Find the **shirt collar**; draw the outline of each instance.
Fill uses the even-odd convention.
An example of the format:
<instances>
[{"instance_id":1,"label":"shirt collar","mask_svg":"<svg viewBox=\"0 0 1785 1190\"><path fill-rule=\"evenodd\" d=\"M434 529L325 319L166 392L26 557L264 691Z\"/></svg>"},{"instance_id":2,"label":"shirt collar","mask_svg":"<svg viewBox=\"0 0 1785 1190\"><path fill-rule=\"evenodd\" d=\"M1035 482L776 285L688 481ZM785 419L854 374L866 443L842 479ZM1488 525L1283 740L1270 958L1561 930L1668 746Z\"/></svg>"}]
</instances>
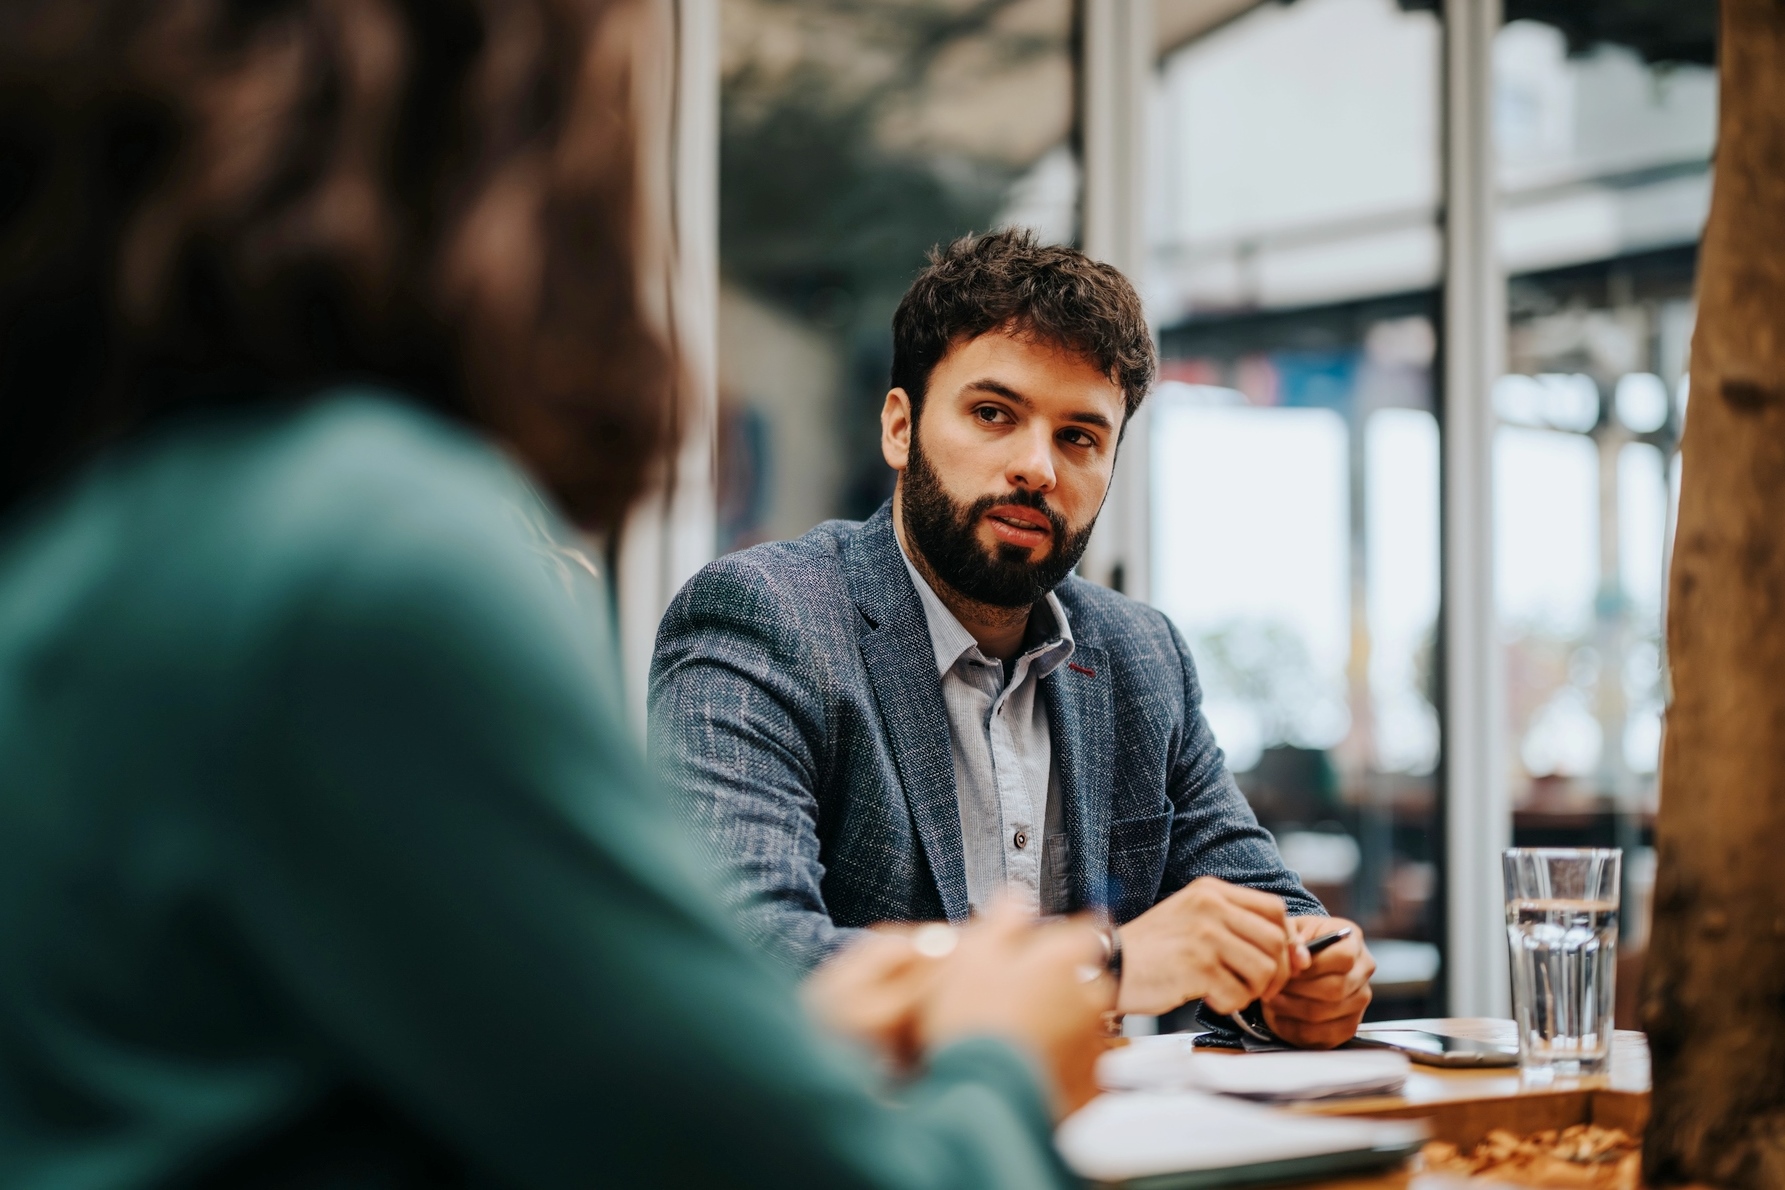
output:
<instances>
[{"instance_id":1,"label":"shirt collar","mask_svg":"<svg viewBox=\"0 0 1785 1190\"><path fill-rule=\"evenodd\" d=\"M947 607L913 563L900 541L898 548L923 607L939 674L946 675L965 653L979 652L976 640ZM1054 634L1041 642L1025 647L1021 655L1032 658L1030 670L1038 680L1047 676L1069 659L1075 649L1075 642L1065 610L1056 595L1050 590L1042 601L1053 622ZM1039 609L1031 612L1031 631L1040 631L1035 617Z\"/></svg>"}]
</instances>

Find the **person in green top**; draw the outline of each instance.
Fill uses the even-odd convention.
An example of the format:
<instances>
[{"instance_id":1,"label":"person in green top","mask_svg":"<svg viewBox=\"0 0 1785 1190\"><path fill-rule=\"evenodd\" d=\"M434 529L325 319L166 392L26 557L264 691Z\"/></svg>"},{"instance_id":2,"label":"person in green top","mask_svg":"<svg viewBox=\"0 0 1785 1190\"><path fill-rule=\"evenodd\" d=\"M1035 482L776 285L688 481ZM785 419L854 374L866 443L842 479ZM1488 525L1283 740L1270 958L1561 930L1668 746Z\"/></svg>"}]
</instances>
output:
<instances>
[{"instance_id":1,"label":"person in green top","mask_svg":"<svg viewBox=\"0 0 1785 1190\"><path fill-rule=\"evenodd\" d=\"M653 161L640 67L661 49L651 7L626 0L240 3L29 0L0 9L0 1185L15 1190L175 1187L698 1186L1033 1187L1069 1181L1049 1143L1053 1118L1085 1098L1110 981L1081 975L1100 945L1093 930L994 914L938 960L893 933L846 953L807 990L818 1015L881 1047L880 1062L814 1027L789 981L735 937L620 720L604 585L568 523L608 536L675 440L675 362L642 294L665 260L639 161Z\"/></svg>"}]
</instances>

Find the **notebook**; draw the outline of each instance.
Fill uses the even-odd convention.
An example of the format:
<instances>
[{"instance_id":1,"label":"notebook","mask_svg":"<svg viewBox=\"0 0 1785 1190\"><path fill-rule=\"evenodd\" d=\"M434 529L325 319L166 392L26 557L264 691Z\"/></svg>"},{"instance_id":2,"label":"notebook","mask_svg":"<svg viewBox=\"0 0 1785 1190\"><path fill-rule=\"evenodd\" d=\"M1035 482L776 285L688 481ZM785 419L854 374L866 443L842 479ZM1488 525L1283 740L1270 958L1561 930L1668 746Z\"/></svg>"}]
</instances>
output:
<instances>
[{"instance_id":1,"label":"notebook","mask_svg":"<svg viewBox=\"0 0 1785 1190\"><path fill-rule=\"evenodd\" d=\"M1195 1049L1190 1036L1181 1034L1134 1039L1130 1045L1109 1051L1098 1060L1098 1084L1106 1090L1196 1090L1272 1102L1292 1102L1350 1096L1396 1094L1402 1089L1409 1071L1409 1060L1399 1052L1381 1049L1351 1049L1320 1052L1286 1051L1240 1054Z\"/></svg>"},{"instance_id":2,"label":"notebook","mask_svg":"<svg viewBox=\"0 0 1785 1190\"><path fill-rule=\"evenodd\" d=\"M1100 1096L1061 1124L1054 1139L1063 1159L1077 1175L1096 1185L1131 1190L1208 1190L1377 1170L1397 1165L1418 1150L1427 1133L1422 1123L1297 1115L1227 1097L1182 1091L1113 1093Z\"/></svg>"}]
</instances>

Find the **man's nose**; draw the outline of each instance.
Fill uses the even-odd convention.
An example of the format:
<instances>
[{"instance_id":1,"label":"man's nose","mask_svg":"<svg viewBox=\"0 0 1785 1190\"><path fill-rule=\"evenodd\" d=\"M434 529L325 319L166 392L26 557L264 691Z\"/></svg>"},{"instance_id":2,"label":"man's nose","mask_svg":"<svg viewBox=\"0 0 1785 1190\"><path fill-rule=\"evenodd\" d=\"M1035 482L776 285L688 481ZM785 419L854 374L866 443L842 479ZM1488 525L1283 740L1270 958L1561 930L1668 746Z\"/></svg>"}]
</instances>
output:
<instances>
[{"instance_id":1,"label":"man's nose","mask_svg":"<svg viewBox=\"0 0 1785 1190\"><path fill-rule=\"evenodd\" d=\"M1044 493L1049 491L1057 484L1052 457L1050 436L1039 430L1020 435L1006 469L1006 479L1013 487Z\"/></svg>"}]
</instances>

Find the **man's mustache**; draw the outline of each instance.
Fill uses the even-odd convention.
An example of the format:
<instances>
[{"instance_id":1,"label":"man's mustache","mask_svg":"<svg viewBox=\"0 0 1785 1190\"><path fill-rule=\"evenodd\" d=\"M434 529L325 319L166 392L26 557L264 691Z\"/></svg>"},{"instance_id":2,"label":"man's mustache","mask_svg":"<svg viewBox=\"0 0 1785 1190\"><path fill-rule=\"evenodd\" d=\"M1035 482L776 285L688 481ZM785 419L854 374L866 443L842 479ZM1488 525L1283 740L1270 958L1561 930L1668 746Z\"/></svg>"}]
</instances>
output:
<instances>
[{"instance_id":1,"label":"man's mustache","mask_svg":"<svg viewBox=\"0 0 1785 1190\"><path fill-rule=\"evenodd\" d=\"M965 523L969 526L976 523L994 507L1009 505L1031 508L1043 514L1047 519L1055 539L1063 539L1068 533L1069 527L1063 516L1048 504L1044 494L1027 490L1016 489L1004 494L995 496L982 496L967 509Z\"/></svg>"}]
</instances>

